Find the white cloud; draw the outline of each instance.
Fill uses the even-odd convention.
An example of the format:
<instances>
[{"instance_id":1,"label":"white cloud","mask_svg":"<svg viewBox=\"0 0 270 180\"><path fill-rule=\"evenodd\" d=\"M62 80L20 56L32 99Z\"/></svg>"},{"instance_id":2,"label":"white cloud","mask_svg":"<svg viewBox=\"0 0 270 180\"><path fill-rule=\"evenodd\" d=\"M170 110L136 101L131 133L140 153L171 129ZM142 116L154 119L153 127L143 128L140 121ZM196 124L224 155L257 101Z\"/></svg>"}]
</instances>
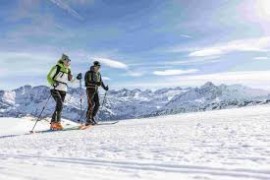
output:
<instances>
[{"instance_id":1,"label":"white cloud","mask_svg":"<svg viewBox=\"0 0 270 180\"><path fill-rule=\"evenodd\" d=\"M125 73L121 74L124 76L139 77L144 75L146 73L142 71L143 70L138 71L133 68L130 68L130 65L124 63L119 60L117 60L109 58L103 58L107 56L118 51L114 50L113 51L103 52L94 52L90 53L93 55L93 54L95 55L91 57L89 53L87 52L82 51L78 51L70 53L70 54L74 55L75 59L89 59L93 61L99 61L101 64L101 66L106 66L111 68L120 69L125 71Z\"/></svg>"},{"instance_id":2,"label":"white cloud","mask_svg":"<svg viewBox=\"0 0 270 180\"><path fill-rule=\"evenodd\" d=\"M189 74L194 73L199 71L196 69L181 70L177 70L171 69L170 70L158 71L154 71L153 73L154 75L163 76L172 76L176 75Z\"/></svg>"},{"instance_id":3,"label":"white cloud","mask_svg":"<svg viewBox=\"0 0 270 180\"><path fill-rule=\"evenodd\" d=\"M175 87L179 86L184 87L188 87L192 86L193 87L202 85L209 81L213 82L213 83L218 85L223 83L224 84L240 84L256 88L269 89L270 89L270 71L246 71L244 72L229 72L209 74L199 75L195 75L173 76L167 76L157 81L146 82L136 83L138 82L133 82L122 84L121 83L121 87L137 88L152 89L156 89L166 87Z\"/></svg>"},{"instance_id":4,"label":"white cloud","mask_svg":"<svg viewBox=\"0 0 270 180\"><path fill-rule=\"evenodd\" d=\"M127 72L122 75L134 77L140 77L144 75L146 73L142 71L137 71L133 69L130 68L129 65L126 64L118 60L115 60L107 58L102 58L92 57L94 58L90 58L94 60L94 61L98 61L102 64L101 65L103 64L109 67L118 69L122 69L126 71Z\"/></svg>"},{"instance_id":5,"label":"white cloud","mask_svg":"<svg viewBox=\"0 0 270 180\"><path fill-rule=\"evenodd\" d=\"M144 73L143 72L139 72L131 71L129 70L127 74L128 75L134 77L140 77L144 75Z\"/></svg>"},{"instance_id":6,"label":"white cloud","mask_svg":"<svg viewBox=\"0 0 270 180\"><path fill-rule=\"evenodd\" d=\"M210 56L206 58L203 57L194 59L179 61L170 61L165 63L168 65L195 65L193 64L198 65L200 64L200 65L204 64L215 63L222 61L218 59L221 57L219 56Z\"/></svg>"},{"instance_id":7,"label":"white cloud","mask_svg":"<svg viewBox=\"0 0 270 180\"><path fill-rule=\"evenodd\" d=\"M83 20L83 17L77 12L73 9L66 3L62 0L49 0L54 4L68 13L74 17L80 20Z\"/></svg>"},{"instance_id":8,"label":"white cloud","mask_svg":"<svg viewBox=\"0 0 270 180\"><path fill-rule=\"evenodd\" d=\"M10 63L11 64L14 62L12 61L20 62L21 64L30 62L32 63L34 62L38 64L41 63L47 63L51 61L55 61L56 57L54 55L45 53L38 53L30 52L32 53L26 52L16 52L8 51L6 52L0 52L0 55L1 63L6 62Z\"/></svg>"},{"instance_id":9,"label":"white cloud","mask_svg":"<svg viewBox=\"0 0 270 180\"><path fill-rule=\"evenodd\" d=\"M212 48L208 48L192 52L188 55L191 57L200 57L209 56L213 56L220 55L224 53L223 50L219 49L220 48L216 48L210 47Z\"/></svg>"},{"instance_id":10,"label":"white cloud","mask_svg":"<svg viewBox=\"0 0 270 180\"><path fill-rule=\"evenodd\" d=\"M226 54L234 52L262 52L267 51L270 47L270 36L265 36L267 37L256 38L250 39L246 39L231 41L227 43L219 44L212 46L211 46L204 48L199 48L196 50L192 51L189 55L191 57L198 57L213 56Z\"/></svg>"},{"instance_id":11,"label":"white cloud","mask_svg":"<svg viewBox=\"0 0 270 180\"><path fill-rule=\"evenodd\" d=\"M270 48L270 36L266 36L258 38L242 39L238 40L230 41L226 43L218 43L210 46L196 47L179 46L173 47L165 51L167 52L174 53L178 53L189 52L188 56L191 57L205 57L220 56L226 54L228 54L234 52L264 52L269 50Z\"/></svg>"},{"instance_id":12,"label":"white cloud","mask_svg":"<svg viewBox=\"0 0 270 180\"><path fill-rule=\"evenodd\" d=\"M95 3L95 0L66 0L68 3L75 4L83 6L89 5Z\"/></svg>"},{"instance_id":13,"label":"white cloud","mask_svg":"<svg viewBox=\"0 0 270 180\"><path fill-rule=\"evenodd\" d=\"M124 69L128 69L128 65L125 64L119 61L106 58L99 58L96 57L92 58L94 61L98 61L107 66L112 67L110 68Z\"/></svg>"},{"instance_id":14,"label":"white cloud","mask_svg":"<svg viewBox=\"0 0 270 180\"><path fill-rule=\"evenodd\" d=\"M122 69L126 71L126 73L122 75L132 76L130 77L140 77L144 75L145 73L141 71L137 71L130 69L129 65L126 64L118 60L115 60L107 58L103 58L94 57L90 59L93 59L93 61L99 61L103 66L103 64L109 67L118 69Z\"/></svg>"},{"instance_id":15,"label":"white cloud","mask_svg":"<svg viewBox=\"0 0 270 180\"><path fill-rule=\"evenodd\" d=\"M199 65L212 63L216 63L222 61L218 58L220 58L220 56L211 56L207 57L203 57L197 58L198 57L193 58L189 58L182 60L175 60L173 59L160 62L156 62L154 63L150 62L138 63L129 64L130 67L139 67L142 69L159 69L157 68L163 69L168 68L169 70L172 66L179 65Z\"/></svg>"},{"instance_id":16,"label":"white cloud","mask_svg":"<svg viewBox=\"0 0 270 180\"><path fill-rule=\"evenodd\" d=\"M110 78L105 76L101 78L104 80L110 81L112 79Z\"/></svg>"},{"instance_id":17,"label":"white cloud","mask_svg":"<svg viewBox=\"0 0 270 180\"><path fill-rule=\"evenodd\" d=\"M171 83L171 85L177 85L175 84L182 85L193 85L203 84L208 81L218 84L222 83L227 84L238 84L263 86L267 84L269 84L270 78L270 71L242 71L240 72L228 72L211 74L199 75L182 76L170 78L166 79L168 80L166 81Z\"/></svg>"},{"instance_id":18,"label":"white cloud","mask_svg":"<svg viewBox=\"0 0 270 180\"><path fill-rule=\"evenodd\" d=\"M269 57L256 57L253 59L258 60L266 60L270 59Z\"/></svg>"},{"instance_id":19,"label":"white cloud","mask_svg":"<svg viewBox=\"0 0 270 180\"><path fill-rule=\"evenodd\" d=\"M191 38L193 37L191 36L186 34L182 34L179 36L190 39Z\"/></svg>"},{"instance_id":20,"label":"white cloud","mask_svg":"<svg viewBox=\"0 0 270 180\"><path fill-rule=\"evenodd\" d=\"M46 74L49 70L50 66L54 65L59 57L55 56L51 54L43 53L37 53L19 52L0 52L0 65L1 69L6 73L0 73L0 77L4 77L15 78L18 76L25 76L32 75L36 76Z\"/></svg>"}]
</instances>

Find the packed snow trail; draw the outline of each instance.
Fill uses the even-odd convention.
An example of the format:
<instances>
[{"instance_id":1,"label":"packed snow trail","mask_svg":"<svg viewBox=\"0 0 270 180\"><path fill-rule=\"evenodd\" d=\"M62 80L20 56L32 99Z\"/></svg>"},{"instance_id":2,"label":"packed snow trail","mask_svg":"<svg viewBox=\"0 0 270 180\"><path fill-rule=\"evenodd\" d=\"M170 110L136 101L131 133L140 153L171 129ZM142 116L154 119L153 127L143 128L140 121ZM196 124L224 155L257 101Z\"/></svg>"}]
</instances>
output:
<instances>
[{"instance_id":1,"label":"packed snow trail","mask_svg":"<svg viewBox=\"0 0 270 180\"><path fill-rule=\"evenodd\" d=\"M175 179L187 180L192 179L222 180L249 179L270 180L270 106L265 105L236 109L232 109L175 115L122 121L114 125L98 126L86 130L66 131L25 135L31 128L34 122L26 118L19 119L5 118L0 118L0 179L77 179ZM48 126L47 122L41 121L36 129L45 130ZM65 121L69 127L75 126L75 123Z\"/></svg>"}]
</instances>

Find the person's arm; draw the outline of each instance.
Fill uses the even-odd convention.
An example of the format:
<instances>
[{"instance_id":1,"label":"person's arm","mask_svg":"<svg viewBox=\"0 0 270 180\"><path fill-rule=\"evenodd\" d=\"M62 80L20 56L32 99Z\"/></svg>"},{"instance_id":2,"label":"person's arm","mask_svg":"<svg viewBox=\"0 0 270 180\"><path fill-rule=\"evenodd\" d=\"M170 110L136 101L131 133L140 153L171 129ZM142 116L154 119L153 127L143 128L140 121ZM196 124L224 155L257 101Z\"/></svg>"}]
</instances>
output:
<instances>
[{"instance_id":1,"label":"person's arm","mask_svg":"<svg viewBox=\"0 0 270 180\"><path fill-rule=\"evenodd\" d=\"M69 82L74 83L81 81L82 77L82 73L78 73L76 77L77 78L74 78Z\"/></svg>"},{"instance_id":2,"label":"person's arm","mask_svg":"<svg viewBox=\"0 0 270 180\"><path fill-rule=\"evenodd\" d=\"M68 81L72 81L73 80L73 76L71 72L71 69L69 69L68 74Z\"/></svg>"},{"instance_id":3,"label":"person's arm","mask_svg":"<svg viewBox=\"0 0 270 180\"><path fill-rule=\"evenodd\" d=\"M75 83L77 80L81 80L78 78L79 74L81 74L80 72L76 77L77 78L73 78L73 76L71 72L71 69L69 69L68 76L68 81L72 83ZM82 75L79 76L81 77Z\"/></svg>"},{"instance_id":4,"label":"person's arm","mask_svg":"<svg viewBox=\"0 0 270 180\"><path fill-rule=\"evenodd\" d=\"M86 86L87 88L88 82L88 76L89 72L86 72L84 76L85 87Z\"/></svg>"},{"instance_id":5,"label":"person's arm","mask_svg":"<svg viewBox=\"0 0 270 180\"><path fill-rule=\"evenodd\" d=\"M101 76L100 77L101 85L104 90L107 91L108 91L109 88L107 84L107 86L105 86Z\"/></svg>"}]
</instances>

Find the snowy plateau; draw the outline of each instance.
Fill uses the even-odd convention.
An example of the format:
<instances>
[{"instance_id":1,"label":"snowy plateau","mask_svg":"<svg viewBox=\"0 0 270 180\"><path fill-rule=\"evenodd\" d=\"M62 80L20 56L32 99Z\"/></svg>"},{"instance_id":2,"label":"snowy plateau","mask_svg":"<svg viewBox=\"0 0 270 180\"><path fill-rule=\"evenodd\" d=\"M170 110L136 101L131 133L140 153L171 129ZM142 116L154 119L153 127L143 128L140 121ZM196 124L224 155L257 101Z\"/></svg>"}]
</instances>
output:
<instances>
[{"instance_id":1,"label":"snowy plateau","mask_svg":"<svg viewBox=\"0 0 270 180\"><path fill-rule=\"evenodd\" d=\"M237 180L270 180L270 105L259 105L246 107L202 112L197 112L138 119L125 120L113 125L95 126L85 130L75 130L29 134L29 130L33 127L35 119L30 117L16 118L0 118L0 180L43 180L60 179L73 180L91 179L95 180L136 179L159 180ZM37 130L46 130L49 126L48 122L40 121L37 126ZM76 126L74 122L65 119L63 123L66 128Z\"/></svg>"},{"instance_id":2,"label":"snowy plateau","mask_svg":"<svg viewBox=\"0 0 270 180\"><path fill-rule=\"evenodd\" d=\"M78 180L90 179L97 180L124 180L128 179L161 180L270 180L270 117L269 92L237 85L221 85L217 86L209 82L198 88L169 88L154 90L113 90L109 91L104 107L102 107L97 120L104 125L94 126L86 130L74 130L80 124L75 120L82 119L84 113L80 109L80 95L85 101L84 92L79 89L70 89L66 98L62 123L66 131L48 131L50 118L55 102L50 98L48 105L45 109L42 121L38 122L36 129L37 133L30 133L37 117L49 96L49 88L45 86L30 87L26 86L10 91L0 91L0 180L48 180L55 179ZM115 124L107 124L115 120L121 120ZM104 95L101 91L101 103ZM87 103L83 101L83 108Z\"/></svg>"}]
</instances>

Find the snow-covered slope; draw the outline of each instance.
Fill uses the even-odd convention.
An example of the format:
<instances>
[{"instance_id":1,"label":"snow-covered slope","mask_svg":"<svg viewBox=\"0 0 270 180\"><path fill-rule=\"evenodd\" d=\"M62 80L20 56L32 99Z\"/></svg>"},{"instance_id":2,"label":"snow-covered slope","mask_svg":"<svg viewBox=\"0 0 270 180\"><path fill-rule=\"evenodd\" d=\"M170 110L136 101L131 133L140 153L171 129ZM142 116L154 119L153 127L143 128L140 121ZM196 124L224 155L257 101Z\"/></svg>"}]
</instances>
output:
<instances>
[{"instance_id":1,"label":"snow-covered slope","mask_svg":"<svg viewBox=\"0 0 270 180\"><path fill-rule=\"evenodd\" d=\"M228 86L224 85L216 86L209 82L198 88L168 88L160 89L155 91L135 89L133 90L123 89L118 91L114 90L109 91L106 103L98 115L98 119L108 120L137 118L176 113L201 111L234 107L240 107L250 105L266 103L269 98L267 91L252 89L240 85ZM41 110L50 94L48 87L44 86L30 87L32 86L25 86L11 91L0 91L0 116L5 117L19 117L29 115L38 116ZM80 89L73 89L71 88L67 95L64 108L63 117L76 121L76 120L83 119L85 112L80 111L80 96L83 95L83 107L86 108L86 102L85 91L80 91ZM55 102L51 98L43 114L44 117L52 116L51 115L53 111ZM100 94L101 105L102 103L104 94Z\"/></svg>"},{"instance_id":2,"label":"snow-covered slope","mask_svg":"<svg viewBox=\"0 0 270 180\"><path fill-rule=\"evenodd\" d=\"M0 118L0 179L24 180L33 179L39 180L54 179L65 179L69 180L93 179L97 180L102 179L152 179L215 180L266 180L270 179L270 136L269 129L270 109L269 105L249 107L174 115L122 121L114 125L96 126L85 131L67 131L25 135L31 128L34 122L26 118ZM36 128L41 129L48 127L47 121L41 121Z\"/></svg>"}]
</instances>

